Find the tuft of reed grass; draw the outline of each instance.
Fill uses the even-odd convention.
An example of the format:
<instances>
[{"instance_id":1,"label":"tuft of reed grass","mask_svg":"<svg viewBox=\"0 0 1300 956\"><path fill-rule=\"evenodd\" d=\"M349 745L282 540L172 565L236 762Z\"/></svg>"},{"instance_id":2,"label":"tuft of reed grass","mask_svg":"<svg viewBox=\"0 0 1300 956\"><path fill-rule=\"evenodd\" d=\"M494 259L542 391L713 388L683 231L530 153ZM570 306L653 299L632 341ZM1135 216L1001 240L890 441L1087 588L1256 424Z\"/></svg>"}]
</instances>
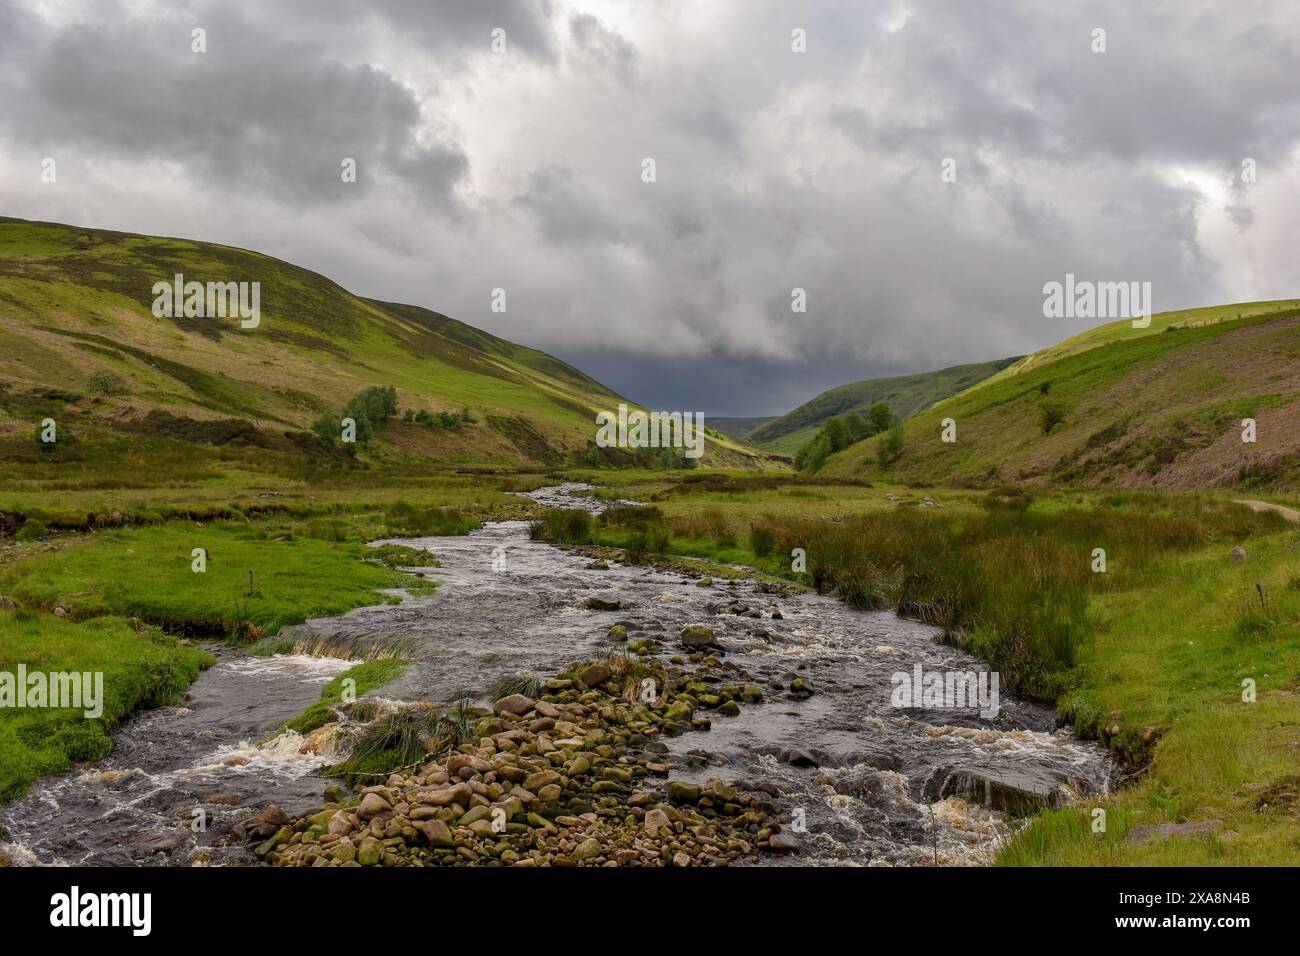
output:
<instances>
[{"instance_id":1,"label":"tuft of reed grass","mask_svg":"<svg viewBox=\"0 0 1300 956\"><path fill-rule=\"evenodd\" d=\"M541 678L535 675L526 674L502 675L494 680L489 686L487 692L489 699L494 702L515 694L520 694L534 700L540 697L544 683Z\"/></svg>"},{"instance_id":2,"label":"tuft of reed grass","mask_svg":"<svg viewBox=\"0 0 1300 956\"><path fill-rule=\"evenodd\" d=\"M593 543L593 518L588 512L578 509L548 509L539 520L529 523L529 537L534 540L543 540L558 544L575 545L583 545Z\"/></svg>"}]
</instances>

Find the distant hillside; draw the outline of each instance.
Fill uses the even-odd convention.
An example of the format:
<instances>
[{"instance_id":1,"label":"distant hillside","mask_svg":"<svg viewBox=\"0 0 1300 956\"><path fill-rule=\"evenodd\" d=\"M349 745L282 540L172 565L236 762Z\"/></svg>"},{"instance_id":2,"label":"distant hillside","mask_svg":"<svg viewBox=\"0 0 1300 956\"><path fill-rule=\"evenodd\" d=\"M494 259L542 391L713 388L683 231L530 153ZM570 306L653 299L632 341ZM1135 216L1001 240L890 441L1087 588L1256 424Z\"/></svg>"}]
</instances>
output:
<instances>
[{"instance_id":1,"label":"distant hillside","mask_svg":"<svg viewBox=\"0 0 1300 956\"><path fill-rule=\"evenodd\" d=\"M829 457L820 474L831 476L881 477L900 482L985 486L1003 483L1053 483L1083 486L1205 488L1218 486L1291 487L1300 479L1300 300L1206 308L1154 316L1150 329L1133 329L1130 322L1111 323L1040 352L903 423L902 453L884 469L878 460L882 437L867 439ZM1242 442L1242 420L1256 421L1256 442ZM942 443L943 419L955 421L956 442Z\"/></svg>"},{"instance_id":2,"label":"distant hillside","mask_svg":"<svg viewBox=\"0 0 1300 956\"><path fill-rule=\"evenodd\" d=\"M852 411L864 412L876 402L886 402L895 414L905 418L969 387L1016 362L1018 357L988 362L955 366L935 371L861 381L832 388L793 410L744 436L751 444L792 455L808 442L828 419Z\"/></svg>"},{"instance_id":3,"label":"distant hillside","mask_svg":"<svg viewBox=\"0 0 1300 956\"><path fill-rule=\"evenodd\" d=\"M729 436L740 439L745 439L750 433L774 420L775 416L764 416L762 417L705 417L708 425Z\"/></svg>"},{"instance_id":4,"label":"distant hillside","mask_svg":"<svg viewBox=\"0 0 1300 956\"><path fill-rule=\"evenodd\" d=\"M0 479L29 479L126 480L130 472L190 481L236 473L296 472L353 463L336 442L323 440L309 429L322 414L338 416L348 399L370 386L396 388L398 411L359 449L355 464L418 468L422 465L518 468L561 465L586 449L596 430L595 414L626 401L599 382L550 355L512 343L431 310L358 297L321 275L254 252L206 243L0 218ZM239 317L154 317L154 283L169 282L179 272L187 282L260 282L260 323L241 329ZM767 462L765 457L731 438L711 436L702 462L745 466ZM61 438L52 449L35 442L32 429L47 416L57 421ZM407 409L423 421L403 421Z\"/></svg>"}]
</instances>

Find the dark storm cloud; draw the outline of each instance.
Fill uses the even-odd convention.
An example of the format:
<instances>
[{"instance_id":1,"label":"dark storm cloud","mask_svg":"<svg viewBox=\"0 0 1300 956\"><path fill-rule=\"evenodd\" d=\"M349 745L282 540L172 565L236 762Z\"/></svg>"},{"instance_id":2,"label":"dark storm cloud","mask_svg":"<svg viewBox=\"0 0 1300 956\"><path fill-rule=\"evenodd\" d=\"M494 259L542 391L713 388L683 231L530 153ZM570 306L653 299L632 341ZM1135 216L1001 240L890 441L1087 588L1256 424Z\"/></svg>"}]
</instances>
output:
<instances>
[{"instance_id":1,"label":"dark storm cloud","mask_svg":"<svg viewBox=\"0 0 1300 956\"><path fill-rule=\"evenodd\" d=\"M665 363L647 361L640 352L565 349L556 354L601 382L612 385L622 395L646 406L670 411L699 412L708 418L719 416L782 415L814 394L852 381L905 373L911 369L849 362L799 363L793 370L789 363L764 361L735 362L722 355L708 355L681 360L670 370Z\"/></svg>"}]
</instances>

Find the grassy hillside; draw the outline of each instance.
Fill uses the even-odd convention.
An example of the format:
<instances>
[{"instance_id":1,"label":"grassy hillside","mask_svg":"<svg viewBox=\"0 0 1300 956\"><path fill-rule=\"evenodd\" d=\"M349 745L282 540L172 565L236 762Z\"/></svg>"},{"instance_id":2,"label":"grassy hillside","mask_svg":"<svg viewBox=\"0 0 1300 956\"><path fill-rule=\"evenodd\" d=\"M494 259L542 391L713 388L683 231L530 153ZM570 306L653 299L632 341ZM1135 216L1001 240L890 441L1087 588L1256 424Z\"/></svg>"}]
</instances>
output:
<instances>
[{"instance_id":1,"label":"grassy hillside","mask_svg":"<svg viewBox=\"0 0 1300 956\"><path fill-rule=\"evenodd\" d=\"M1222 486L1272 487L1292 483L1300 476L1300 384L1294 372L1300 353L1300 301L1211 308L1154 317L1151 329L1135 330L1127 322L1105 326L1035 357L908 420L902 427L903 450L886 468L878 460L882 438L867 439L832 456L823 468L827 476L882 477L901 482L970 485L1052 482L1080 486L1195 488ZM1257 421L1257 441L1243 444L1241 422L1248 417ZM956 442L943 443L941 434L946 417L956 422Z\"/></svg>"},{"instance_id":2,"label":"grassy hillside","mask_svg":"<svg viewBox=\"0 0 1300 956\"><path fill-rule=\"evenodd\" d=\"M991 376L1017 360L1009 358L990 362L955 366L937 371L868 380L842 385L824 392L803 405L744 436L749 442L774 451L792 455L808 442L828 419L852 411L864 412L876 402L885 402L899 417L908 417Z\"/></svg>"},{"instance_id":3,"label":"grassy hillside","mask_svg":"<svg viewBox=\"0 0 1300 956\"><path fill-rule=\"evenodd\" d=\"M558 358L501 339L428 309L357 297L321 275L257 253L213 244L0 218L0 478L7 481L135 484L159 482L193 484L233 475L286 475L356 466L417 469L425 466L530 467L563 465L595 436L595 413L625 400ZM260 282L262 319L256 328L241 328L238 318L159 318L152 315L153 285L178 273L191 282ZM399 415L384 422L355 459L308 429L321 414L338 415L350 397L371 386L396 388ZM743 466L762 460L738 441L711 435L704 461ZM468 409L470 421L448 428L403 421L406 409L431 415ZM34 441L33 428L47 416L57 421L59 439L53 450Z\"/></svg>"},{"instance_id":4,"label":"grassy hillside","mask_svg":"<svg viewBox=\"0 0 1300 956\"><path fill-rule=\"evenodd\" d=\"M1162 333L1168 329L1196 328L1232 320L1277 312L1300 306L1300 301L1280 301L1253 302L1159 313L1152 316L1150 326L1144 329L1134 329L1131 320L1122 320L1101 325L1015 361L988 379L973 386L978 387L989 382L995 382L1092 348L1135 337Z\"/></svg>"}]
</instances>

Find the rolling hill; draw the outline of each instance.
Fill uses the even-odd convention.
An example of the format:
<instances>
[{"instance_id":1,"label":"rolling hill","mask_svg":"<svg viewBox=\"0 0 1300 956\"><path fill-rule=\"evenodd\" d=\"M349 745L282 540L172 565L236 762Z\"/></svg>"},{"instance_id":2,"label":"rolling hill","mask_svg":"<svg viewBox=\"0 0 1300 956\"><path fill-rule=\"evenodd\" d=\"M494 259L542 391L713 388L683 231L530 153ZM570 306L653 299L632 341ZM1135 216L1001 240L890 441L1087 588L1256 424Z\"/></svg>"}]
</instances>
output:
<instances>
[{"instance_id":1,"label":"rolling hill","mask_svg":"<svg viewBox=\"0 0 1300 956\"><path fill-rule=\"evenodd\" d=\"M155 480L161 475L179 483L224 474L300 472L305 469L351 466L514 468L562 465L586 450L596 431L595 414L626 401L599 382L548 354L512 343L429 309L358 297L319 274L254 252L207 243L0 218L0 478L55 479L67 482ZM237 317L156 317L154 283L171 281L176 273L198 283L258 282L261 319L246 329ZM323 414L337 415L352 395L374 386L395 388L399 415L386 420L352 460L337 443L317 437L310 425ZM768 463L763 455L735 440L710 432L703 463L749 466ZM458 415L464 408L471 420L441 427L404 420L403 412ZM52 448L34 441L33 428L47 416L58 422L59 440Z\"/></svg>"},{"instance_id":2,"label":"rolling hill","mask_svg":"<svg viewBox=\"0 0 1300 956\"><path fill-rule=\"evenodd\" d=\"M750 443L792 456L814 436L819 428L830 418L852 411L864 412L877 402L885 402L897 416L906 418L989 377L1015 362L1018 357L996 361L956 366L935 371L867 380L838 386L822 393L808 402L743 436Z\"/></svg>"},{"instance_id":3,"label":"rolling hill","mask_svg":"<svg viewBox=\"0 0 1300 956\"><path fill-rule=\"evenodd\" d=\"M1136 488L1278 487L1300 479L1300 379L1295 372L1300 355L1300 300L1222 306L1157 315L1148 329L1133 329L1127 320L1102 326L1028 357L902 423L902 453L885 468L878 461L882 437L867 439L830 456L820 473L830 476L883 477L898 482L982 486L1004 483L1056 483L1074 486ZM1242 442L1244 418L1256 421L1256 441ZM956 423L956 441L940 440L945 418Z\"/></svg>"}]
</instances>

